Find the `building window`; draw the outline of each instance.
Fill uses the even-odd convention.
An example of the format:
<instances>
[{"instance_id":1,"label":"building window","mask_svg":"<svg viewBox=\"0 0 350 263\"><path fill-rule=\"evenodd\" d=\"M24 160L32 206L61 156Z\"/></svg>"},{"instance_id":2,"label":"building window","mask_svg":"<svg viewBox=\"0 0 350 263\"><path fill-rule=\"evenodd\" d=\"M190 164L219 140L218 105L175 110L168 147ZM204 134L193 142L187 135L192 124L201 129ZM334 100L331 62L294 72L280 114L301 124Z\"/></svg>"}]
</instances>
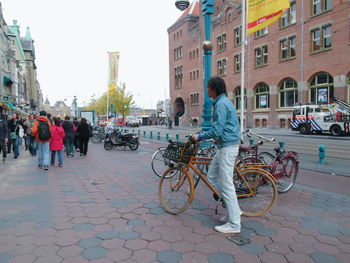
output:
<instances>
[{"instance_id":1,"label":"building window","mask_svg":"<svg viewBox=\"0 0 350 263\"><path fill-rule=\"evenodd\" d=\"M262 46L255 49L255 65L256 67L261 66L268 64L268 49L267 45L263 46Z\"/></svg>"},{"instance_id":2,"label":"building window","mask_svg":"<svg viewBox=\"0 0 350 263\"><path fill-rule=\"evenodd\" d=\"M260 82L262 83L257 84L255 88L255 101L256 99L255 107L256 109L260 109L269 108L269 87L266 83Z\"/></svg>"},{"instance_id":3,"label":"building window","mask_svg":"<svg viewBox=\"0 0 350 263\"><path fill-rule=\"evenodd\" d=\"M226 75L227 73L227 68L226 57L225 59L219 60L217 63L217 74L220 76Z\"/></svg>"},{"instance_id":4,"label":"building window","mask_svg":"<svg viewBox=\"0 0 350 263\"><path fill-rule=\"evenodd\" d=\"M176 67L175 70L175 88L177 89L182 88L182 81L183 77L182 70L182 66L178 66L180 67Z\"/></svg>"},{"instance_id":5,"label":"building window","mask_svg":"<svg viewBox=\"0 0 350 263\"><path fill-rule=\"evenodd\" d=\"M197 79L199 79L199 70L197 70Z\"/></svg>"},{"instance_id":6,"label":"building window","mask_svg":"<svg viewBox=\"0 0 350 263\"><path fill-rule=\"evenodd\" d=\"M175 48L174 53L174 59L176 60L181 58L182 56L182 46Z\"/></svg>"},{"instance_id":7,"label":"building window","mask_svg":"<svg viewBox=\"0 0 350 263\"><path fill-rule=\"evenodd\" d=\"M313 52L325 50L330 49L332 46L332 27L331 25L327 25L320 28L315 29L311 31L312 44L311 45L311 52Z\"/></svg>"},{"instance_id":8,"label":"building window","mask_svg":"<svg viewBox=\"0 0 350 263\"><path fill-rule=\"evenodd\" d=\"M280 22L280 27L285 27L296 23L296 2L297 1L293 0L290 3L290 8L289 8L284 11L284 15L281 17Z\"/></svg>"},{"instance_id":9,"label":"building window","mask_svg":"<svg viewBox=\"0 0 350 263\"><path fill-rule=\"evenodd\" d=\"M237 54L239 55L235 55L234 58L234 72L237 73L235 72L240 72L241 70L241 54Z\"/></svg>"},{"instance_id":10,"label":"building window","mask_svg":"<svg viewBox=\"0 0 350 263\"><path fill-rule=\"evenodd\" d=\"M239 86L237 87L236 88L234 92L234 102L236 109L236 110L240 110L241 108L241 87ZM244 89L244 109L247 109L247 102L246 89Z\"/></svg>"},{"instance_id":11,"label":"building window","mask_svg":"<svg viewBox=\"0 0 350 263\"><path fill-rule=\"evenodd\" d=\"M199 93L193 93L195 94L191 94L190 97L190 101L191 105L198 105L199 103Z\"/></svg>"},{"instance_id":12,"label":"building window","mask_svg":"<svg viewBox=\"0 0 350 263\"><path fill-rule=\"evenodd\" d=\"M192 72L190 72L190 80L192 80Z\"/></svg>"},{"instance_id":13,"label":"building window","mask_svg":"<svg viewBox=\"0 0 350 263\"><path fill-rule=\"evenodd\" d=\"M198 59L199 55L199 49L197 47L196 52L196 56Z\"/></svg>"},{"instance_id":14,"label":"building window","mask_svg":"<svg viewBox=\"0 0 350 263\"><path fill-rule=\"evenodd\" d=\"M192 60L192 52L190 50L189 54L190 56L190 60Z\"/></svg>"},{"instance_id":15,"label":"building window","mask_svg":"<svg viewBox=\"0 0 350 263\"><path fill-rule=\"evenodd\" d=\"M242 27L240 26L234 29L234 45L236 46L241 45L242 29Z\"/></svg>"},{"instance_id":16,"label":"building window","mask_svg":"<svg viewBox=\"0 0 350 263\"><path fill-rule=\"evenodd\" d=\"M222 34L221 36L217 37L217 42L218 52L222 51L226 49L226 33Z\"/></svg>"},{"instance_id":17,"label":"building window","mask_svg":"<svg viewBox=\"0 0 350 263\"><path fill-rule=\"evenodd\" d=\"M280 41L280 60L285 60L293 58L296 56L296 38L295 36L291 36L291 37L284 39Z\"/></svg>"},{"instance_id":18,"label":"building window","mask_svg":"<svg viewBox=\"0 0 350 263\"><path fill-rule=\"evenodd\" d=\"M260 37L268 34L268 27L266 27L264 28L259 30L255 32L255 38L259 38Z\"/></svg>"},{"instance_id":19,"label":"building window","mask_svg":"<svg viewBox=\"0 0 350 263\"><path fill-rule=\"evenodd\" d=\"M280 92L280 106L281 108L286 107L293 107L298 101L298 93L297 84L295 80L288 78L283 81L279 88Z\"/></svg>"},{"instance_id":20,"label":"building window","mask_svg":"<svg viewBox=\"0 0 350 263\"><path fill-rule=\"evenodd\" d=\"M331 100L334 96L334 92L333 77L327 73L318 73L312 80L310 84L310 102L313 103L330 103L330 98Z\"/></svg>"},{"instance_id":21,"label":"building window","mask_svg":"<svg viewBox=\"0 0 350 263\"><path fill-rule=\"evenodd\" d=\"M332 0L312 0L312 15L317 15L323 13L332 9Z\"/></svg>"}]
</instances>

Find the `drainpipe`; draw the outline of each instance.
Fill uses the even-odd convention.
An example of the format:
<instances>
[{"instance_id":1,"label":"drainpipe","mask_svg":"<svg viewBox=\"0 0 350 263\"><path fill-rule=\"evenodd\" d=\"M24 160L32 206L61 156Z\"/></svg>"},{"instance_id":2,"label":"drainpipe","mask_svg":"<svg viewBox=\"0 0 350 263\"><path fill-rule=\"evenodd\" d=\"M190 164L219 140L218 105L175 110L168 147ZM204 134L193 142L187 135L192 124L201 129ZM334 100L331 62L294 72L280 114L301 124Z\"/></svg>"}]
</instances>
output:
<instances>
[{"instance_id":1,"label":"drainpipe","mask_svg":"<svg viewBox=\"0 0 350 263\"><path fill-rule=\"evenodd\" d=\"M303 103L304 97L303 93L305 92L304 79L304 70L305 66L304 61L304 22L305 18L304 9L304 0L301 0L302 7L301 12L301 20L300 18L301 26L301 62L300 66L301 74L301 80L303 87L302 85L303 90L300 91L300 97L299 102L302 103Z\"/></svg>"}]
</instances>

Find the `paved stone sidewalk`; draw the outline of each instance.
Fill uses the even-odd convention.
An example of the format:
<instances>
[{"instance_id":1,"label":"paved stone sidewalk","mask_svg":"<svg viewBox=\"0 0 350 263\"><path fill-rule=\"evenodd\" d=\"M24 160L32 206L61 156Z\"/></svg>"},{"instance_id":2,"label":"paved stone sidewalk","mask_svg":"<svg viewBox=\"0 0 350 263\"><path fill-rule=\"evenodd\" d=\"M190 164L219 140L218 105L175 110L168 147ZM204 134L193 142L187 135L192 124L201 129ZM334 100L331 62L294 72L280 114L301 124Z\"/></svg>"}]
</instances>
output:
<instances>
[{"instance_id":1,"label":"paved stone sidewalk","mask_svg":"<svg viewBox=\"0 0 350 263\"><path fill-rule=\"evenodd\" d=\"M159 205L157 190L159 179L151 172L150 159L153 152L159 145L144 141L138 151L122 150L105 151L102 145L90 145L89 156L65 159L64 168L53 167L47 172L38 169L35 160L25 154L17 160L12 160L0 165L0 263L7 262L19 263L24 262L48 263L55 262L195 262L237 262L252 263L257 262L274 263L293 262L297 263L320 262L350 262L350 197L298 185L288 193L279 195L277 203L271 212L262 217L251 218L243 217L243 226L241 235L250 239L252 243L242 246L238 246L229 240L227 235L217 233L213 229L222 215L215 215L215 203L206 187L201 183L192 206L180 215L174 216L166 213Z\"/></svg>"}]
</instances>

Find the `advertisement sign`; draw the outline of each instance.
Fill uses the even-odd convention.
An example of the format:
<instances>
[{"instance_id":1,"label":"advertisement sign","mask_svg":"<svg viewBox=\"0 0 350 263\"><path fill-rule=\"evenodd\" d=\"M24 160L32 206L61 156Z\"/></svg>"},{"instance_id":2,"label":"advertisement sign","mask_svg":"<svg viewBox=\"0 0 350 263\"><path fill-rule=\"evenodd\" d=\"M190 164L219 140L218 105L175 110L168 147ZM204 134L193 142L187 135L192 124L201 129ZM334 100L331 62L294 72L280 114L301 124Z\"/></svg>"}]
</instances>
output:
<instances>
[{"instance_id":1,"label":"advertisement sign","mask_svg":"<svg viewBox=\"0 0 350 263\"><path fill-rule=\"evenodd\" d=\"M262 29L270 25L279 19L283 14L284 10L290 8L290 0L250 0L246 2L249 4L247 8L248 12L247 33L250 34Z\"/></svg>"},{"instance_id":2,"label":"advertisement sign","mask_svg":"<svg viewBox=\"0 0 350 263\"><path fill-rule=\"evenodd\" d=\"M267 107L267 95L260 95L260 107L265 108L263 107Z\"/></svg>"},{"instance_id":3,"label":"advertisement sign","mask_svg":"<svg viewBox=\"0 0 350 263\"><path fill-rule=\"evenodd\" d=\"M327 103L328 101L328 89L326 88L321 88L323 89L318 89L318 103Z\"/></svg>"}]
</instances>

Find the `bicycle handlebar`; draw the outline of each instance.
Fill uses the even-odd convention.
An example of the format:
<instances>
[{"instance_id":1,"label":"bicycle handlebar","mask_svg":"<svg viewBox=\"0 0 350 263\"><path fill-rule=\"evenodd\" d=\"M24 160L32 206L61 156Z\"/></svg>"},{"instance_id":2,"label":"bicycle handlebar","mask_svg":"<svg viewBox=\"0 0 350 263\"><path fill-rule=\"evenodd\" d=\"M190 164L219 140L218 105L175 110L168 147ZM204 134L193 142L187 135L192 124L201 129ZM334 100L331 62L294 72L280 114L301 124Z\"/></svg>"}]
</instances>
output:
<instances>
[{"instance_id":1,"label":"bicycle handlebar","mask_svg":"<svg viewBox=\"0 0 350 263\"><path fill-rule=\"evenodd\" d=\"M276 140L275 139L274 137L270 138L268 138L266 137L253 132L249 129L245 130L247 131L243 131L244 136L245 135L249 138L251 138L250 134L251 134L266 141L272 142Z\"/></svg>"}]
</instances>

